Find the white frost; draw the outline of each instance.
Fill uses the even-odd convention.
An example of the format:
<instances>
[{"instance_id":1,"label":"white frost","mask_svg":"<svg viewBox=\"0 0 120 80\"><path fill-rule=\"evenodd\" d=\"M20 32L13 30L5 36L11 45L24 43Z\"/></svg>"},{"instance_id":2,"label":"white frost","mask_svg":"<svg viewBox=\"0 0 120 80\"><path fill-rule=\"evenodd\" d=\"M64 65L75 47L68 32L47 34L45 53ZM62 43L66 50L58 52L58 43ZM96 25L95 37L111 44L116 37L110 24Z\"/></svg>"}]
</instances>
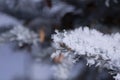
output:
<instances>
[{"instance_id":1,"label":"white frost","mask_svg":"<svg viewBox=\"0 0 120 80\"><path fill-rule=\"evenodd\" d=\"M120 71L120 45L119 47L120 43L120 33L112 34L110 35L104 34L94 29L90 29L87 27L81 28L81 27L72 31L64 31L63 33L59 32L58 32L54 35L52 37L55 45L56 45L55 49L56 47L56 54L59 50L59 54L60 53L64 53L62 48L60 47L60 43L64 43L67 47L72 49L74 55L84 55L86 58L89 65L91 65L95 64L96 66L103 67L110 69L112 69L115 73L119 73ZM59 49L61 49L61 52L60 51ZM54 52L53 56L55 54ZM117 78L116 80L118 80Z\"/></svg>"}]
</instances>

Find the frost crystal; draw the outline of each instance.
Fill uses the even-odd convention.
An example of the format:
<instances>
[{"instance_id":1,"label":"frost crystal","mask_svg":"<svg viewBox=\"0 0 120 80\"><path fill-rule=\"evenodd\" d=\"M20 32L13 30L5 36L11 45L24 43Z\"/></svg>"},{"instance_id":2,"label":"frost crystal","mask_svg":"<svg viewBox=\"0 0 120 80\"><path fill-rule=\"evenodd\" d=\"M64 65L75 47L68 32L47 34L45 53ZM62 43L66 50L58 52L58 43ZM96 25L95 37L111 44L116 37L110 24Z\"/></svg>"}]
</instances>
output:
<instances>
[{"instance_id":1,"label":"frost crystal","mask_svg":"<svg viewBox=\"0 0 120 80\"><path fill-rule=\"evenodd\" d=\"M87 27L81 28L81 27L77 29L76 29L73 31L65 31L62 33L57 31L55 35L52 36L54 43L56 47L56 51L57 52L53 54L55 57L55 54L61 53L65 53L65 56L67 51L68 52L70 53L68 54L67 55L71 55L70 51L71 51L74 57L76 55L85 56L88 65L92 65L95 64L97 66L105 68L112 70L114 71L110 73L120 73L120 45L119 47L120 43L120 34L118 33L109 35L105 34L102 33L94 29L90 29ZM118 74L115 78L116 80L120 80L120 79L117 79L119 75ZM71 62L75 62L77 60L75 59ZM64 43L65 47L61 46L62 43L63 45ZM70 50L67 49L70 48ZM63 52L65 51L66 49L66 52Z\"/></svg>"},{"instance_id":2,"label":"frost crystal","mask_svg":"<svg viewBox=\"0 0 120 80\"><path fill-rule=\"evenodd\" d=\"M21 43L26 43L30 44L35 43L38 41L38 35L32 31L31 31L27 28L20 25L18 26L13 27L13 29L12 29L7 32L0 35L0 42L10 41L14 41L14 40L18 41L21 46L23 44Z\"/></svg>"}]
</instances>

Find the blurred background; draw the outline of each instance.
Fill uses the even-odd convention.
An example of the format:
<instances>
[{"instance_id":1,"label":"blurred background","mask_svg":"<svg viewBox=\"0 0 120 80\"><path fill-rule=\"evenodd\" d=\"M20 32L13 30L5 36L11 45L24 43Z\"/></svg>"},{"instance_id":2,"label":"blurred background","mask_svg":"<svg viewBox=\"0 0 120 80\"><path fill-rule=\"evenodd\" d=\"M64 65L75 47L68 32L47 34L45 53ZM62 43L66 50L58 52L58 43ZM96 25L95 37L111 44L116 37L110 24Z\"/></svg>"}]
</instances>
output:
<instances>
[{"instance_id":1,"label":"blurred background","mask_svg":"<svg viewBox=\"0 0 120 80\"><path fill-rule=\"evenodd\" d=\"M80 27L89 26L89 28L93 28L96 29L105 34L109 34L113 33L120 32L120 1L118 0L0 0L0 76L0 80L57 80L54 76L54 72L51 68L59 63L55 59L55 61L51 59L50 55L55 51L52 47L52 42L51 35L54 34L56 29L60 31L65 30L73 30L76 28ZM98 70L98 68L93 65L93 66L89 67L85 65L86 61L84 59L80 59L80 60L73 68L70 73L72 77L68 79L71 80L114 80L112 76L112 75L109 74L107 69ZM9 31L13 29L14 27L18 27L20 25L24 27L23 29L20 28L16 29L16 32L22 31L20 33L24 33L24 28L29 30L37 35L38 35L39 40L36 45L32 45L34 44L32 43L23 42L20 46L19 41L15 40L11 42L9 38L5 38L5 41L1 41L4 37L2 37L2 34L6 34L7 36L9 35ZM32 34L28 34L25 36L29 36Z\"/></svg>"}]
</instances>

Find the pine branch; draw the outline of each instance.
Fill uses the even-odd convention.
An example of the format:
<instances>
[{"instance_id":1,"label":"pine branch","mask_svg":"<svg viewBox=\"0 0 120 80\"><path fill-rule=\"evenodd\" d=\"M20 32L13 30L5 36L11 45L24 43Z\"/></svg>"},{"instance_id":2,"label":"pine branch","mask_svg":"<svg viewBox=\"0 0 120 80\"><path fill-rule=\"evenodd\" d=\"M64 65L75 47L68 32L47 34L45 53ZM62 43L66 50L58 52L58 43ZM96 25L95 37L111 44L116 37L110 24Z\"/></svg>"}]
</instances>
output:
<instances>
[{"instance_id":1,"label":"pine branch","mask_svg":"<svg viewBox=\"0 0 120 80\"><path fill-rule=\"evenodd\" d=\"M72 31L65 31L61 33L61 32L56 31L56 34L52 36L54 43L54 45L56 49L56 51L52 56L53 58L61 53L65 56L68 56L72 54L73 57L72 58L76 56L76 55L83 56L85 57L87 61L87 65L92 66L90 65L95 65L100 67L98 68L107 68L109 70L113 70L113 71L109 73L114 74L116 74L117 72L116 80L120 80L120 79L118 75L120 74L120 43L120 33L112 34L110 35L104 34L94 29L89 29L88 27L82 28L81 27ZM74 58L72 62L76 63L77 62L77 58ZM61 46L61 43L65 45L66 47ZM70 48L70 50L67 49ZM66 52L63 52L65 51L66 49ZM118 77L119 79L117 79ZM63 50L64 48L64 51Z\"/></svg>"}]
</instances>

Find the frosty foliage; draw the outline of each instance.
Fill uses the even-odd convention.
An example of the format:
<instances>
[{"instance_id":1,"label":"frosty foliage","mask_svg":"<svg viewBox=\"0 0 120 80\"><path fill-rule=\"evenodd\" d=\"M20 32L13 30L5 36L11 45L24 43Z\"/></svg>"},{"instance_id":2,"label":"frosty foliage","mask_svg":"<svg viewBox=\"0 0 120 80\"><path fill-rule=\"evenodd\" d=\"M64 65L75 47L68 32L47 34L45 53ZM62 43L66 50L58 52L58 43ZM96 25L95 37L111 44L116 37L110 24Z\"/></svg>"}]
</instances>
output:
<instances>
[{"instance_id":1,"label":"frosty foliage","mask_svg":"<svg viewBox=\"0 0 120 80\"><path fill-rule=\"evenodd\" d=\"M12 28L12 29L7 32L0 34L0 42L11 41L18 41L20 46L24 43L33 44L37 42L38 40L38 35L32 31L31 31L27 28L21 25L17 26L16 26Z\"/></svg>"},{"instance_id":2,"label":"frosty foliage","mask_svg":"<svg viewBox=\"0 0 120 80\"><path fill-rule=\"evenodd\" d=\"M84 28L81 27L72 31L68 31L60 32L56 31L56 34L52 36L54 43L54 47L56 48L56 52L54 53L53 53L52 57L58 56L61 53L65 55L66 56L68 56L72 54L72 56L79 55L79 56L83 56L85 57L87 61L87 65L95 65L100 67L101 68L106 68L110 70L112 70L111 74L117 74L117 76L113 77L117 80L120 80L120 49L120 33L112 34L110 35L104 34L94 29L89 29L88 27L84 27ZM74 58L72 61L73 63L76 62L77 58ZM61 44L63 44L66 46L61 46ZM66 51L66 52L63 51L67 50Z\"/></svg>"}]
</instances>

